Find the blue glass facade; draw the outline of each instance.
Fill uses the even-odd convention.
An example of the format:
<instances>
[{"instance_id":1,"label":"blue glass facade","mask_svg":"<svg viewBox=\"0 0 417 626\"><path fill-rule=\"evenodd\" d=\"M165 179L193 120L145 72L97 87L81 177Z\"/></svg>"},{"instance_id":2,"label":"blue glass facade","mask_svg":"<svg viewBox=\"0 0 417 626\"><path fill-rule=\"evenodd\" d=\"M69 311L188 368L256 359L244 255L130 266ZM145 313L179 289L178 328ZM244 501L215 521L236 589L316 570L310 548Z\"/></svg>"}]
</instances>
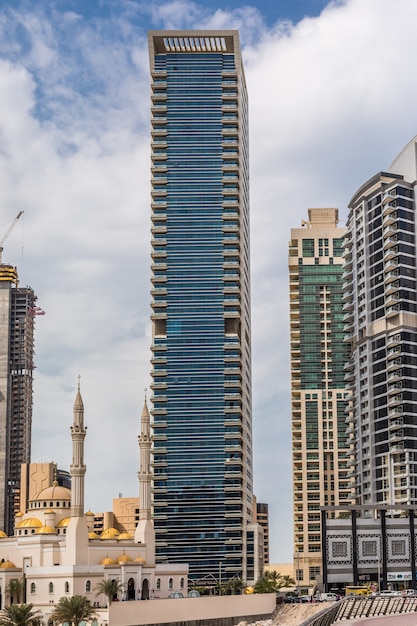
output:
<instances>
[{"instance_id":1,"label":"blue glass facade","mask_svg":"<svg viewBox=\"0 0 417 626\"><path fill-rule=\"evenodd\" d=\"M248 163L247 146L247 99L237 34L231 31L219 33L159 32L149 34L152 81L152 194L153 424L154 520L158 561L190 563L190 578L196 580L209 576L225 580L237 574L246 579L246 527L252 520L251 378L250 331Z\"/></svg>"}]
</instances>

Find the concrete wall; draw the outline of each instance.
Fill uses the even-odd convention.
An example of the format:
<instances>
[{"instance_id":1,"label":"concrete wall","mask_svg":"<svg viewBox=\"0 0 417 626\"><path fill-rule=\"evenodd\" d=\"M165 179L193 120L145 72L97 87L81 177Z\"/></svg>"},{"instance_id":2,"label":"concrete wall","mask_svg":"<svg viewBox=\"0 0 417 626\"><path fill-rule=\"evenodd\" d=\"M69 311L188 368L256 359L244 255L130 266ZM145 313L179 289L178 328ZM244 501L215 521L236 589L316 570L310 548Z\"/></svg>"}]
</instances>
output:
<instances>
[{"instance_id":1,"label":"concrete wall","mask_svg":"<svg viewBox=\"0 0 417 626\"><path fill-rule=\"evenodd\" d=\"M185 623L191 623L195 625L204 626L204 622L213 625L214 620L223 626L233 626L243 620L252 622L258 619L267 618L272 614L276 607L276 600L275 593L259 594L232 596L205 596L197 598L187 598L141 601L115 602L110 606L109 617L109 626L134 626Z\"/></svg>"}]
</instances>

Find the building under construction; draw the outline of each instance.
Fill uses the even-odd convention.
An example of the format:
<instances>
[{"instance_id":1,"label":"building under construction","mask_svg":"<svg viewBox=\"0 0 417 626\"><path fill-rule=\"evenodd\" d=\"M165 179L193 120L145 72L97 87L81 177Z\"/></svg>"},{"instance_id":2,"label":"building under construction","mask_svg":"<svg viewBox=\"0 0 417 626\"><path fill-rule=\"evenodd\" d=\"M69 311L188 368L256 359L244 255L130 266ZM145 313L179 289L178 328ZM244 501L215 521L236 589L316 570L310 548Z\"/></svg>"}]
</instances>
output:
<instances>
[{"instance_id":1,"label":"building under construction","mask_svg":"<svg viewBox=\"0 0 417 626\"><path fill-rule=\"evenodd\" d=\"M1 263L0 257L0 526L8 535L13 534L14 516L19 509L19 499L21 463L30 463L32 408L34 357L34 320L36 315L43 312L36 305L36 296L30 287L22 288L18 286L18 276L16 267Z\"/></svg>"}]
</instances>

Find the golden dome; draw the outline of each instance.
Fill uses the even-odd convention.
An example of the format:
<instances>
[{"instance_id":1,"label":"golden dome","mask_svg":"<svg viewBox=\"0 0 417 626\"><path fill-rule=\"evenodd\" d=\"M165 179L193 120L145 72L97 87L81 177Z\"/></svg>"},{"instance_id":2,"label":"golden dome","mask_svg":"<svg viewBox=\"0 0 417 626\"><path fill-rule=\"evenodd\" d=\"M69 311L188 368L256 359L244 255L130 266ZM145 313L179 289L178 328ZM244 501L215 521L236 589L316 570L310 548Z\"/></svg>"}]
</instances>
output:
<instances>
[{"instance_id":1,"label":"golden dome","mask_svg":"<svg viewBox=\"0 0 417 626\"><path fill-rule=\"evenodd\" d=\"M23 528L23 527L30 528L38 528L44 525L42 523L39 519L30 517L22 520L16 524L16 527Z\"/></svg>"},{"instance_id":2,"label":"golden dome","mask_svg":"<svg viewBox=\"0 0 417 626\"><path fill-rule=\"evenodd\" d=\"M90 511L88 511L84 514L87 516L94 516L94 513L93 512L89 510Z\"/></svg>"},{"instance_id":3,"label":"golden dome","mask_svg":"<svg viewBox=\"0 0 417 626\"><path fill-rule=\"evenodd\" d=\"M20 512L16 513L15 517L23 517L23 513L22 511L18 511Z\"/></svg>"},{"instance_id":4,"label":"golden dome","mask_svg":"<svg viewBox=\"0 0 417 626\"><path fill-rule=\"evenodd\" d=\"M0 566L1 568L6 569L15 569L16 567L16 565L12 562L8 560L7 560L0 564Z\"/></svg>"},{"instance_id":5,"label":"golden dome","mask_svg":"<svg viewBox=\"0 0 417 626\"><path fill-rule=\"evenodd\" d=\"M55 529L50 526L46 525L45 525L41 527L36 531L36 534L56 534L56 533Z\"/></svg>"},{"instance_id":6,"label":"golden dome","mask_svg":"<svg viewBox=\"0 0 417 626\"><path fill-rule=\"evenodd\" d=\"M54 481L52 486L43 489L35 495L31 501L52 500L60 500L71 501L71 491L67 488L59 485L57 481Z\"/></svg>"},{"instance_id":7,"label":"golden dome","mask_svg":"<svg viewBox=\"0 0 417 626\"><path fill-rule=\"evenodd\" d=\"M132 535L131 535L127 532L123 532L119 534L117 538L119 540L131 540L133 539Z\"/></svg>"},{"instance_id":8,"label":"golden dome","mask_svg":"<svg viewBox=\"0 0 417 626\"><path fill-rule=\"evenodd\" d=\"M70 517L66 517L59 521L57 525L57 528L67 527L69 524L71 518Z\"/></svg>"},{"instance_id":9,"label":"golden dome","mask_svg":"<svg viewBox=\"0 0 417 626\"><path fill-rule=\"evenodd\" d=\"M141 557L137 557L135 560L135 562L142 564L146 564L146 563L145 559Z\"/></svg>"},{"instance_id":10,"label":"golden dome","mask_svg":"<svg viewBox=\"0 0 417 626\"><path fill-rule=\"evenodd\" d=\"M88 538L91 539L98 539L100 538L98 534L96 532L92 531L88 533Z\"/></svg>"},{"instance_id":11,"label":"golden dome","mask_svg":"<svg viewBox=\"0 0 417 626\"><path fill-rule=\"evenodd\" d=\"M102 531L100 538L103 539L112 539L117 538L119 534L120 534L118 530L112 527L110 527Z\"/></svg>"},{"instance_id":12,"label":"golden dome","mask_svg":"<svg viewBox=\"0 0 417 626\"><path fill-rule=\"evenodd\" d=\"M0 538L3 538L8 536L4 531L0 530Z\"/></svg>"},{"instance_id":13,"label":"golden dome","mask_svg":"<svg viewBox=\"0 0 417 626\"><path fill-rule=\"evenodd\" d=\"M114 565L115 563L115 562L112 558L108 556L101 560L100 564L103 565Z\"/></svg>"},{"instance_id":14,"label":"golden dome","mask_svg":"<svg viewBox=\"0 0 417 626\"><path fill-rule=\"evenodd\" d=\"M117 563L120 564L130 562L132 562L132 558L128 555L126 554L124 554L117 558Z\"/></svg>"}]
</instances>

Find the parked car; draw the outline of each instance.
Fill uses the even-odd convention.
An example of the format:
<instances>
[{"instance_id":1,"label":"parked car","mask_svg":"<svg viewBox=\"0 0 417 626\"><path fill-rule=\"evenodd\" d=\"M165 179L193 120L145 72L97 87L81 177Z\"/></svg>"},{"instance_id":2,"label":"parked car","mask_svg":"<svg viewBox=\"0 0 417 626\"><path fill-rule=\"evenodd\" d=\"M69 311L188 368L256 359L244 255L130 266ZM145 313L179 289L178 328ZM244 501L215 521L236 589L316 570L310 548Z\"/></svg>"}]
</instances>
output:
<instances>
[{"instance_id":1,"label":"parked car","mask_svg":"<svg viewBox=\"0 0 417 626\"><path fill-rule=\"evenodd\" d=\"M328 592L330 593L321 593L320 596L320 602L325 602L329 601L330 602L336 601L340 598L334 593Z\"/></svg>"},{"instance_id":2,"label":"parked car","mask_svg":"<svg viewBox=\"0 0 417 626\"><path fill-rule=\"evenodd\" d=\"M401 592L396 591L392 590L381 590L379 594L379 597L393 597L401 595Z\"/></svg>"}]
</instances>

